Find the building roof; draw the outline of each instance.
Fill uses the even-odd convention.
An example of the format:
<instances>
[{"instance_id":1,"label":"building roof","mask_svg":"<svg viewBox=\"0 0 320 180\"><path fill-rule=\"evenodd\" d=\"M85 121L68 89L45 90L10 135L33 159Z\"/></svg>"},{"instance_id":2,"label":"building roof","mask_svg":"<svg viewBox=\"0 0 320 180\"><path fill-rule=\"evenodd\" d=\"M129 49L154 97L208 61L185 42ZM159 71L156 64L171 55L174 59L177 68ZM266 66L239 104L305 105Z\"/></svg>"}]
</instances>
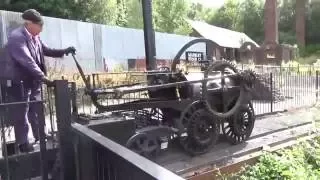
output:
<instances>
[{"instance_id":1,"label":"building roof","mask_svg":"<svg viewBox=\"0 0 320 180\"><path fill-rule=\"evenodd\" d=\"M227 29L208 24L208 23L203 22L199 21L186 20L191 26L194 30L195 30L203 37L211 40L218 44L218 45L222 47L233 48L240 48L244 42L251 42L257 46L257 47L261 47L259 45L248 36L245 33L234 31Z\"/></svg>"}]
</instances>

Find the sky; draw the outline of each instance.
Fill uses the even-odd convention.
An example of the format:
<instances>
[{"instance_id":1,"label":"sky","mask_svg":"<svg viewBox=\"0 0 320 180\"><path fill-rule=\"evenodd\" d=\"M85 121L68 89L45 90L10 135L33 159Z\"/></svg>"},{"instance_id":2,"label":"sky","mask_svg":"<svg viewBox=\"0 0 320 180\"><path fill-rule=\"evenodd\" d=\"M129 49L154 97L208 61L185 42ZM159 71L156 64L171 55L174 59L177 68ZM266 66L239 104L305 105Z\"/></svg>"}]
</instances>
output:
<instances>
[{"instance_id":1,"label":"sky","mask_svg":"<svg viewBox=\"0 0 320 180\"><path fill-rule=\"evenodd\" d=\"M191 0L192 2L196 2L196 3L198 2L202 4L207 7L212 7L217 8L222 6L225 0Z\"/></svg>"}]
</instances>

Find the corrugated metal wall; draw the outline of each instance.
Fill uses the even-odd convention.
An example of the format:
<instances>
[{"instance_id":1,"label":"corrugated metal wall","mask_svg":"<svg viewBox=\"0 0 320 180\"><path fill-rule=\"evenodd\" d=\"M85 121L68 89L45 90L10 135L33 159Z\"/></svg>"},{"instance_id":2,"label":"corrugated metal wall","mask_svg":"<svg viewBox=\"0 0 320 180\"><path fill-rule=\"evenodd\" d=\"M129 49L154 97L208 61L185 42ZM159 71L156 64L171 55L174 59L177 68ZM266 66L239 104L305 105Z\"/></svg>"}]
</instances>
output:
<instances>
[{"instance_id":1,"label":"corrugated metal wall","mask_svg":"<svg viewBox=\"0 0 320 180\"><path fill-rule=\"evenodd\" d=\"M77 47L77 56L86 73L94 72L103 70L103 58L105 58L109 68L115 67L120 64L127 70L127 60L130 59L142 58L145 56L144 47L143 32L142 30L103 25L48 17L44 17L45 25L41 37L42 39L48 46L56 48L63 48L71 45ZM156 41L157 59L172 59L183 45L195 38L191 37L156 32ZM0 46L6 43L8 33L14 28L22 24L21 13L4 11L0 11ZM75 71L76 66L70 57L66 57L57 61L58 66L62 67L67 71ZM195 51L205 52L205 44L198 44L189 49Z\"/></svg>"}]
</instances>

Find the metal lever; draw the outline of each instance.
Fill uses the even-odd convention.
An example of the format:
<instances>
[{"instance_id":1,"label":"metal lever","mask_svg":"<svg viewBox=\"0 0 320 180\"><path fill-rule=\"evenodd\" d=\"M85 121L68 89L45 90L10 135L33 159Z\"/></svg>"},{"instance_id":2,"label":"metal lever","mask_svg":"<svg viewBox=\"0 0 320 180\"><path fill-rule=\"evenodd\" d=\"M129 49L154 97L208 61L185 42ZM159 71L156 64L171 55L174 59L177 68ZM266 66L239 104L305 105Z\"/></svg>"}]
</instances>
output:
<instances>
[{"instance_id":1,"label":"metal lever","mask_svg":"<svg viewBox=\"0 0 320 180\"><path fill-rule=\"evenodd\" d=\"M85 84L87 90L91 90L90 84L86 78L84 73L81 67L76 58L74 53L72 53L72 56L76 64L78 70L81 76L81 77Z\"/></svg>"}]
</instances>

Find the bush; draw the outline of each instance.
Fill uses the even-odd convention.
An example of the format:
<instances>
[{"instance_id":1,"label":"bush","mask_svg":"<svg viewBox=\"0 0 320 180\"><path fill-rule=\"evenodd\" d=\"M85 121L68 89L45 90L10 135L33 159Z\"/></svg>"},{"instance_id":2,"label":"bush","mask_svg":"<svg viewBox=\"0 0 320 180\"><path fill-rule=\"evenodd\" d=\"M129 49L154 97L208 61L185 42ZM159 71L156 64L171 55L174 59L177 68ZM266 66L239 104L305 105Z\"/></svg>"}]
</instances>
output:
<instances>
[{"instance_id":1,"label":"bush","mask_svg":"<svg viewBox=\"0 0 320 180\"><path fill-rule=\"evenodd\" d=\"M295 179L304 180L313 180L320 179L320 144L319 137L309 142L304 142L297 145L289 149L282 150L274 153L266 153L259 158L259 162L255 165L247 168L242 172L238 174L229 178L233 178L245 180L250 180L257 179L261 180L286 179L291 180Z\"/></svg>"},{"instance_id":2,"label":"bush","mask_svg":"<svg viewBox=\"0 0 320 180\"><path fill-rule=\"evenodd\" d=\"M299 46L300 56L303 57L307 57L316 55L319 56L320 54L320 44L311 44L313 45L308 45L305 47L304 48L300 47Z\"/></svg>"}]
</instances>

